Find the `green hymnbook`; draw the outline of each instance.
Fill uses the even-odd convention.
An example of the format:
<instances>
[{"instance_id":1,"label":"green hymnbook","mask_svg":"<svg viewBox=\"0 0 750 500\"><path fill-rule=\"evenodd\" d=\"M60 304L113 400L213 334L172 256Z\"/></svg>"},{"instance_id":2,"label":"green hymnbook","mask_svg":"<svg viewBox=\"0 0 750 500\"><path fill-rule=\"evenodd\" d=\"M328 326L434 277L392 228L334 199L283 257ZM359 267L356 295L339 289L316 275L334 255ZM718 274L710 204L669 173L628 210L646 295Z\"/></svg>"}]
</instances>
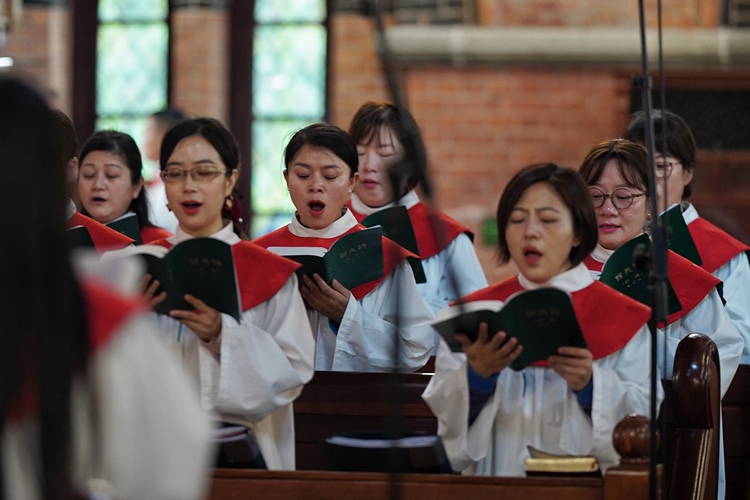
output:
<instances>
[{"instance_id":1,"label":"green hymnbook","mask_svg":"<svg viewBox=\"0 0 750 500\"><path fill-rule=\"evenodd\" d=\"M373 213L364 219L361 224L367 227L381 226L384 236L390 239L412 253L418 256L420 255L416 238L408 211L405 206L395 206ZM410 257L407 259L412 269L417 283L426 283L426 277L421 262L419 258Z\"/></svg>"},{"instance_id":2,"label":"green hymnbook","mask_svg":"<svg viewBox=\"0 0 750 500\"><path fill-rule=\"evenodd\" d=\"M312 278L314 273L320 275L330 287L334 278L343 286L349 290L363 284L382 278L384 273L384 268L382 250L382 230L379 226L368 229L349 233L340 238L327 250L321 247L269 247L268 250L297 262L303 265L305 274Z\"/></svg>"},{"instance_id":3,"label":"green hymnbook","mask_svg":"<svg viewBox=\"0 0 750 500\"><path fill-rule=\"evenodd\" d=\"M488 323L488 332L490 339L499 331L505 331L508 338L515 337L523 348L521 355L513 361L510 368L519 371L534 362L544 360L557 353L559 348L565 346L586 348L587 344L584 338L577 320L570 297L562 290L551 288L542 288L534 290L523 291L513 295L504 302L496 300L470 302L452 306L439 312L432 324L454 352L462 351L461 345L455 338L456 333L466 334L472 342L476 340L480 323L484 322Z\"/></svg>"},{"instance_id":4,"label":"green hymnbook","mask_svg":"<svg viewBox=\"0 0 750 500\"><path fill-rule=\"evenodd\" d=\"M659 216L662 223L668 227L669 231L669 249L694 263L699 266L703 263L693 239L685 222L679 204L675 204Z\"/></svg>"},{"instance_id":5,"label":"green hymnbook","mask_svg":"<svg viewBox=\"0 0 750 500\"><path fill-rule=\"evenodd\" d=\"M161 283L157 295L166 290L167 298L155 308L157 313L168 315L171 309L191 310L195 309L183 299L184 295L189 294L199 299L210 307L234 317L239 323L241 312L238 288L231 246L220 240L212 238L193 238L182 242L169 249L156 245L143 245L129 248L116 252L117 257L133 255L142 258L146 265L146 272Z\"/></svg>"},{"instance_id":6,"label":"green hymnbook","mask_svg":"<svg viewBox=\"0 0 750 500\"><path fill-rule=\"evenodd\" d=\"M109 227L134 240L136 245L141 245L142 241L140 232L140 228L137 217L135 213L130 213L106 224Z\"/></svg>"},{"instance_id":7,"label":"green hymnbook","mask_svg":"<svg viewBox=\"0 0 750 500\"><path fill-rule=\"evenodd\" d=\"M648 234L644 233L630 240L622 245L609 257L602 270L600 281L614 289L646 305L651 307L651 292L649 288L649 280L650 264L646 262L641 270L637 269L634 263L634 254L637 249L648 253L651 243ZM667 287L668 311L670 315L682 309L678 299L670 283Z\"/></svg>"}]
</instances>

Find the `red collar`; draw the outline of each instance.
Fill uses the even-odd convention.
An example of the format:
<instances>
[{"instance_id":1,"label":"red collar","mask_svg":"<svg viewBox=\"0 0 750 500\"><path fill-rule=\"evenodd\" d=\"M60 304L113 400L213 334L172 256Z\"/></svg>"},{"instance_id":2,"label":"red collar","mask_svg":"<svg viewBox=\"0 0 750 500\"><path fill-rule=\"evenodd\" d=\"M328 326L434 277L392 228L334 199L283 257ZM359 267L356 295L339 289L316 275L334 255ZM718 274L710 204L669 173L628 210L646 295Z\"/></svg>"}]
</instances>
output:
<instances>
[{"instance_id":1,"label":"red collar","mask_svg":"<svg viewBox=\"0 0 750 500\"><path fill-rule=\"evenodd\" d=\"M78 226L84 226L88 231L98 253L102 253L106 251L122 249L134 243L132 239L76 211L71 218L67 220L67 227L70 228Z\"/></svg>"},{"instance_id":2,"label":"red collar","mask_svg":"<svg viewBox=\"0 0 750 500\"><path fill-rule=\"evenodd\" d=\"M649 319L651 309L595 280L591 285L571 293L571 300L582 332L594 359L600 359L616 352L623 348ZM517 276L473 293L462 299L467 301L494 300L505 301L513 294L524 290ZM547 361L539 361L531 365L548 367ZM606 308L607 314L602 314L602 307Z\"/></svg>"},{"instance_id":3,"label":"red collar","mask_svg":"<svg viewBox=\"0 0 750 500\"><path fill-rule=\"evenodd\" d=\"M707 221L699 217L687 226L695 243L702 261L701 267L708 272L713 273L719 268L727 263L737 255L750 249L749 247Z\"/></svg>"}]
</instances>

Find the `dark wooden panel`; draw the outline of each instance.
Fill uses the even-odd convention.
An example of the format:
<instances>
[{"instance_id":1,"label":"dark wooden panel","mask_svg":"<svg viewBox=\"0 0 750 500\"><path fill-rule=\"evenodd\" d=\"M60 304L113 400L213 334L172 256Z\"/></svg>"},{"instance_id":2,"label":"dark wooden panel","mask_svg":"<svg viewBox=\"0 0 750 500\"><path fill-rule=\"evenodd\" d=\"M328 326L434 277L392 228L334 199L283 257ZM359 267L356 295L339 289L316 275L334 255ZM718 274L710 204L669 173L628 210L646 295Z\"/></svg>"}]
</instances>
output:
<instances>
[{"instance_id":1,"label":"dark wooden panel","mask_svg":"<svg viewBox=\"0 0 750 500\"><path fill-rule=\"evenodd\" d=\"M744 500L750 464L750 415L750 365L740 365L730 386L722 401L722 407L724 431L725 459L725 467L727 487L726 494L726 500Z\"/></svg>"},{"instance_id":2,"label":"dark wooden panel","mask_svg":"<svg viewBox=\"0 0 750 500\"><path fill-rule=\"evenodd\" d=\"M736 458L727 456L725 459L725 469L727 481L726 484L726 491L725 500L744 500L745 486L748 469L750 462L747 458Z\"/></svg>"},{"instance_id":3,"label":"dark wooden panel","mask_svg":"<svg viewBox=\"0 0 750 500\"><path fill-rule=\"evenodd\" d=\"M242 471L216 470L209 500L236 500L250 498L262 498L266 500L326 500L334 498L365 500L384 500L389 498L388 475L361 473ZM458 498L518 500L527 500L553 498L557 500L604 500L602 479L587 478L577 479L533 478L496 478L437 475L424 476L408 474L400 476L401 500L454 500ZM627 498L637 498L630 489Z\"/></svg>"}]
</instances>

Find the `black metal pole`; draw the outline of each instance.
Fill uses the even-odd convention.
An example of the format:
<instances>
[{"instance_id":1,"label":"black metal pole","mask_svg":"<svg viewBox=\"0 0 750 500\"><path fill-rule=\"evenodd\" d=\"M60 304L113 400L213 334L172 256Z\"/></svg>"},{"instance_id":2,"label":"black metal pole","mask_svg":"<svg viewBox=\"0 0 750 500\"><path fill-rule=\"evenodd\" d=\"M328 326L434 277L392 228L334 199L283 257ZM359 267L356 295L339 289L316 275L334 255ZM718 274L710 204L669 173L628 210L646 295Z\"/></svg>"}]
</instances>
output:
<instances>
[{"instance_id":1,"label":"black metal pole","mask_svg":"<svg viewBox=\"0 0 750 500\"><path fill-rule=\"evenodd\" d=\"M650 253L651 265L650 280L652 300L652 315L648 325L651 331L651 379L650 418L651 422L649 495L652 500L656 500L658 492L657 473L657 444L656 421L658 409L656 396L658 379L657 358L657 326L666 322L667 316L666 292L667 288L667 242L665 228L658 216L658 203L654 156L654 135L651 94L652 84L648 69L648 60L644 6L643 0L639 0L639 12L642 64L642 102L644 114L645 141L648 154L649 176L649 190L653 216L652 235L652 244Z\"/></svg>"}]
</instances>

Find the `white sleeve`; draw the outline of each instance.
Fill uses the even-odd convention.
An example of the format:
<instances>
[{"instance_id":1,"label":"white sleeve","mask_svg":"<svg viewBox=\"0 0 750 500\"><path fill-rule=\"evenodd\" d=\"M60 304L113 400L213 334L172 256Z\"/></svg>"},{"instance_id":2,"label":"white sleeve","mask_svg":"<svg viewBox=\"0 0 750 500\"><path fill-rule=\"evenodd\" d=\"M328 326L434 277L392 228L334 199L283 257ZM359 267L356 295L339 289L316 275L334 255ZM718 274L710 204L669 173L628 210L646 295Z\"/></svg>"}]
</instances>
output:
<instances>
[{"instance_id":1,"label":"white sleeve","mask_svg":"<svg viewBox=\"0 0 750 500\"><path fill-rule=\"evenodd\" d=\"M726 309L729 315L743 339L744 345L740 363L745 364L750 364L750 264L747 257L744 253L740 253L714 272L715 276L723 281L723 295L726 302Z\"/></svg>"},{"instance_id":2,"label":"white sleeve","mask_svg":"<svg viewBox=\"0 0 750 500\"><path fill-rule=\"evenodd\" d=\"M659 329L659 333L666 336L666 366L663 360L663 338L658 338L658 362L663 375L668 378L672 377L674 358L677 346L680 340L691 333L701 333L711 338L717 346L720 358L721 384L721 397L725 394L731 382L738 367L744 346L744 342L728 314L716 289L712 289L710 293L692 310L682 318L667 326L665 330Z\"/></svg>"},{"instance_id":3,"label":"white sleeve","mask_svg":"<svg viewBox=\"0 0 750 500\"><path fill-rule=\"evenodd\" d=\"M240 324L230 316L222 313L222 329L218 346L200 342L199 356L200 392L204 408L221 413L239 415L251 422L258 422L278 408L292 402L300 393L303 385L313 376L315 348L314 339L298 287L297 275L292 275L277 293L270 299L243 313Z\"/></svg>"},{"instance_id":4,"label":"white sleeve","mask_svg":"<svg viewBox=\"0 0 750 500\"><path fill-rule=\"evenodd\" d=\"M496 383L495 392L469 427L470 396L467 371L466 354L452 352L444 340L440 340L436 361L435 372L422 396L438 420L438 431L453 469L457 471L463 471L486 456L489 442L492 438L494 424L501 396L501 383Z\"/></svg>"},{"instance_id":5,"label":"white sleeve","mask_svg":"<svg viewBox=\"0 0 750 500\"><path fill-rule=\"evenodd\" d=\"M613 446L612 433L618 422L628 414L634 413L648 417L650 410L650 342L651 336L648 328L645 324L622 349L612 355L593 361L593 395L591 411L591 420L593 429L592 454L603 459L610 458L608 465L613 465L619 463L619 457ZM664 396L661 381L661 375L657 372L657 409Z\"/></svg>"},{"instance_id":6,"label":"white sleeve","mask_svg":"<svg viewBox=\"0 0 750 500\"><path fill-rule=\"evenodd\" d=\"M126 325L107 349L93 359L89 369L89 379L93 390L102 440L100 449L102 454L97 464L104 476L124 498L175 499L202 499L214 458L210 441L210 423L197 398L193 388L187 381L178 362L157 337L153 323L144 317L139 317Z\"/></svg>"},{"instance_id":7,"label":"white sleeve","mask_svg":"<svg viewBox=\"0 0 750 500\"><path fill-rule=\"evenodd\" d=\"M465 233L461 233L450 245L434 256L422 262L428 276L428 283L418 285L432 311L436 313L446 307L459 298L474 292L487 286L487 281L478 259L473 245L469 237ZM433 286L429 280L433 279L438 282ZM424 291L434 289L430 294ZM432 272L433 266L438 267Z\"/></svg>"},{"instance_id":8,"label":"white sleeve","mask_svg":"<svg viewBox=\"0 0 750 500\"><path fill-rule=\"evenodd\" d=\"M398 366L407 371L415 371L427 362L434 345L433 332L430 322L432 314L418 291L411 266L405 261L400 264L372 291L359 301L351 295L336 335L332 369L336 371L382 371L393 367L393 342L397 337L400 356Z\"/></svg>"}]
</instances>

